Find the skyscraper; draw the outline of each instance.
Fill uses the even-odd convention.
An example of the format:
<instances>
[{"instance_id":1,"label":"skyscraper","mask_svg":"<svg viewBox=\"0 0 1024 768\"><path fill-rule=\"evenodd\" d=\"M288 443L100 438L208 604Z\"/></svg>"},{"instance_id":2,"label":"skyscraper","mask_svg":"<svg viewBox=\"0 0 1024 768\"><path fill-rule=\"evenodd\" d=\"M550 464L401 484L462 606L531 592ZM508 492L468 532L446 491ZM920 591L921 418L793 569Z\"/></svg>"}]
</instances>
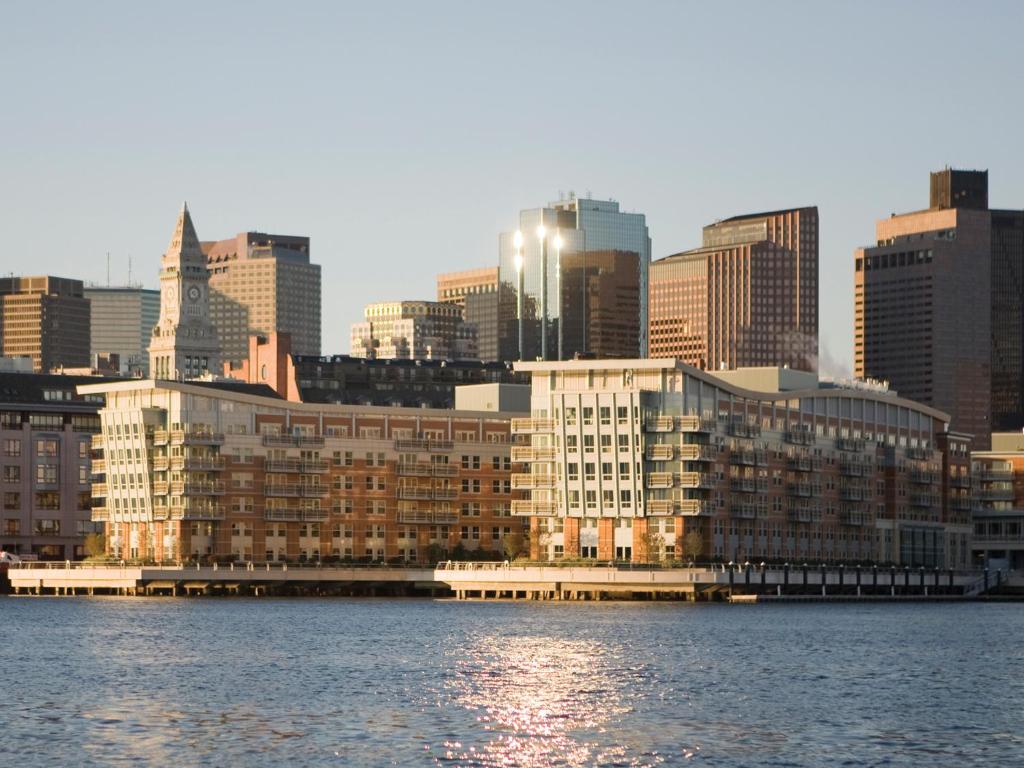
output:
<instances>
[{"instance_id":1,"label":"skyscraper","mask_svg":"<svg viewBox=\"0 0 1024 768\"><path fill-rule=\"evenodd\" d=\"M82 293L90 302L91 333L89 351L92 356L113 353L119 355L123 372L139 372L144 376L149 376L149 347L154 328L159 319L160 307L160 291L129 286L125 287L86 287Z\"/></svg>"},{"instance_id":2,"label":"skyscraper","mask_svg":"<svg viewBox=\"0 0 1024 768\"><path fill-rule=\"evenodd\" d=\"M668 256L650 265L650 357L655 358L676 358L702 369L713 370L763 366L783 366L813 372L817 372L818 324L818 208L804 207L734 217L703 227L703 247Z\"/></svg>"},{"instance_id":3,"label":"skyscraper","mask_svg":"<svg viewBox=\"0 0 1024 768\"><path fill-rule=\"evenodd\" d=\"M208 372L220 373L220 347L216 330L209 318L209 272L186 203L180 212L171 241L163 257L160 275L161 297L160 318L153 332L149 354L149 371L153 378L178 380L198 377Z\"/></svg>"},{"instance_id":4,"label":"skyscraper","mask_svg":"<svg viewBox=\"0 0 1024 768\"><path fill-rule=\"evenodd\" d=\"M491 267L437 275L437 301L455 304L461 308L465 323L476 327L478 356L485 361L511 361L517 356L516 337L516 298L512 287L500 283L498 267Z\"/></svg>"},{"instance_id":5,"label":"skyscraper","mask_svg":"<svg viewBox=\"0 0 1024 768\"><path fill-rule=\"evenodd\" d=\"M476 329L464 322L458 306L443 302L415 301L369 303L364 309L364 321L351 326L351 348L353 356L371 359L452 360L479 359L476 343Z\"/></svg>"},{"instance_id":6,"label":"skyscraper","mask_svg":"<svg viewBox=\"0 0 1024 768\"><path fill-rule=\"evenodd\" d=\"M1024 211L988 209L987 171L944 170L930 175L930 208L883 219L876 224L876 245L858 249L855 254L855 372L857 376L887 379L901 394L951 413L955 429L975 435L974 448L987 449L991 430L1018 429L1024 421Z\"/></svg>"},{"instance_id":7,"label":"skyscraper","mask_svg":"<svg viewBox=\"0 0 1024 768\"><path fill-rule=\"evenodd\" d=\"M0 278L0 356L31 358L34 372L48 372L57 367L89 367L90 312L88 299L83 296L83 283L78 280L48 276Z\"/></svg>"},{"instance_id":8,"label":"skyscraper","mask_svg":"<svg viewBox=\"0 0 1024 768\"><path fill-rule=\"evenodd\" d=\"M601 201L571 196L542 208L521 210L518 229L499 235L499 277L501 284L518 297L521 283L523 296L517 302L517 329L523 329L522 359L567 359L587 350L566 344L564 330L560 332L563 311L559 260L574 254L616 251L636 254L635 280L639 297L638 345L642 355L647 351L647 285L651 243L644 214L622 212L616 201ZM517 269L517 254L521 259L521 270ZM519 352L518 339L511 345ZM517 231L522 242L517 247Z\"/></svg>"},{"instance_id":9,"label":"skyscraper","mask_svg":"<svg viewBox=\"0 0 1024 768\"><path fill-rule=\"evenodd\" d=\"M282 332L291 335L294 354L319 356L321 347L321 266L310 263L310 242L308 237L246 232L229 239L202 244L210 272L210 317L219 332L224 360L238 365L248 355L248 336Z\"/></svg>"}]
</instances>

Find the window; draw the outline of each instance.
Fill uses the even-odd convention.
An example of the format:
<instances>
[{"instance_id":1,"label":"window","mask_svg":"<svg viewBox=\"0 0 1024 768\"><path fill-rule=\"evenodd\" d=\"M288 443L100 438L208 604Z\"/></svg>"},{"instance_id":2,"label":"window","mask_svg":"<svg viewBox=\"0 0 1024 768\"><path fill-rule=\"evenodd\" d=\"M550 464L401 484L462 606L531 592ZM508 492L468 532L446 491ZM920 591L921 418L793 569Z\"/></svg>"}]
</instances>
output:
<instances>
[{"instance_id":1,"label":"window","mask_svg":"<svg viewBox=\"0 0 1024 768\"><path fill-rule=\"evenodd\" d=\"M3 467L3 480L7 483L18 483L21 479L20 466L16 465L7 465Z\"/></svg>"},{"instance_id":2,"label":"window","mask_svg":"<svg viewBox=\"0 0 1024 768\"><path fill-rule=\"evenodd\" d=\"M596 479L596 464L593 462L585 462L584 465L584 473L586 481L592 481Z\"/></svg>"},{"instance_id":3,"label":"window","mask_svg":"<svg viewBox=\"0 0 1024 768\"><path fill-rule=\"evenodd\" d=\"M585 490L586 509L596 509L597 503L596 490Z\"/></svg>"},{"instance_id":4,"label":"window","mask_svg":"<svg viewBox=\"0 0 1024 768\"><path fill-rule=\"evenodd\" d=\"M35 522L34 532L38 535L60 535L60 520L54 519L36 519Z\"/></svg>"},{"instance_id":5,"label":"window","mask_svg":"<svg viewBox=\"0 0 1024 768\"><path fill-rule=\"evenodd\" d=\"M630 466L629 462L619 462L618 466L619 470L620 479L625 480L629 479L630 475Z\"/></svg>"},{"instance_id":6,"label":"window","mask_svg":"<svg viewBox=\"0 0 1024 768\"><path fill-rule=\"evenodd\" d=\"M38 464L36 467L36 477L35 481L37 485L56 484L58 481L58 465Z\"/></svg>"},{"instance_id":7,"label":"window","mask_svg":"<svg viewBox=\"0 0 1024 768\"><path fill-rule=\"evenodd\" d=\"M620 503L622 507L627 508L631 507L632 502L630 490L620 490Z\"/></svg>"},{"instance_id":8,"label":"window","mask_svg":"<svg viewBox=\"0 0 1024 768\"><path fill-rule=\"evenodd\" d=\"M59 454L59 443L57 439L40 439L36 441L36 453L37 457L57 457Z\"/></svg>"},{"instance_id":9,"label":"window","mask_svg":"<svg viewBox=\"0 0 1024 768\"><path fill-rule=\"evenodd\" d=\"M578 481L579 477L579 464L575 462L567 463L567 475L569 481Z\"/></svg>"},{"instance_id":10,"label":"window","mask_svg":"<svg viewBox=\"0 0 1024 768\"><path fill-rule=\"evenodd\" d=\"M610 406L603 406L599 408L599 419L601 425L611 425L611 410Z\"/></svg>"},{"instance_id":11,"label":"window","mask_svg":"<svg viewBox=\"0 0 1024 768\"><path fill-rule=\"evenodd\" d=\"M612 448L612 444L611 435L607 434L603 434L600 436L601 452L610 452Z\"/></svg>"},{"instance_id":12,"label":"window","mask_svg":"<svg viewBox=\"0 0 1024 768\"><path fill-rule=\"evenodd\" d=\"M576 435L566 435L566 449L567 453L578 453L578 443Z\"/></svg>"},{"instance_id":13,"label":"window","mask_svg":"<svg viewBox=\"0 0 1024 768\"><path fill-rule=\"evenodd\" d=\"M610 462L602 462L601 466L602 468L602 480L607 481L611 481L613 478L613 464Z\"/></svg>"},{"instance_id":14,"label":"window","mask_svg":"<svg viewBox=\"0 0 1024 768\"><path fill-rule=\"evenodd\" d=\"M577 423L577 409L574 407L565 407L565 422L567 426L575 426Z\"/></svg>"},{"instance_id":15,"label":"window","mask_svg":"<svg viewBox=\"0 0 1024 768\"><path fill-rule=\"evenodd\" d=\"M582 407L582 419L583 425L592 425L594 418L594 409L591 407Z\"/></svg>"},{"instance_id":16,"label":"window","mask_svg":"<svg viewBox=\"0 0 1024 768\"><path fill-rule=\"evenodd\" d=\"M5 492L3 495L3 508L6 510L21 510L21 494L18 492Z\"/></svg>"},{"instance_id":17,"label":"window","mask_svg":"<svg viewBox=\"0 0 1024 768\"><path fill-rule=\"evenodd\" d=\"M584 452L589 453L594 453L595 444L594 435L584 435Z\"/></svg>"},{"instance_id":18,"label":"window","mask_svg":"<svg viewBox=\"0 0 1024 768\"><path fill-rule=\"evenodd\" d=\"M628 407L624 406L618 406L616 410L617 416L617 420L618 424L624 424L628 422Z\"/></svg>"},{"instance_id":19,"label":"window","mask_svg":"<svg viewBox=\"0 0 1024 768\"><path fill-rule=\"evenodd\" d=\"M617 444L619 452L628 451L629 449L629 434L619 434L617 437Z\"/></svg>"},{"instance_id":20,"label":"window","mask_svg":"<svg viewBox=\"0 0 1024 768\"><path fill-rule=\"evenodd\" d=\"M4 455L10 457L21 457L21 441L17 439L4 439Z\"/></svg>"}]
</instances>

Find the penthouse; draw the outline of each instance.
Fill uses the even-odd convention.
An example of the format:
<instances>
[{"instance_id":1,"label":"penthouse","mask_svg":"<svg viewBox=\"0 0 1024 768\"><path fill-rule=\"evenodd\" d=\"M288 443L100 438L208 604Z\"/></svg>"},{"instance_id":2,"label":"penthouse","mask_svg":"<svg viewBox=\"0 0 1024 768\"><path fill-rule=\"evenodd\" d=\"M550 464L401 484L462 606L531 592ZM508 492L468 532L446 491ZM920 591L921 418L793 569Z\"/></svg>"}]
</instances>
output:
<instances>
[{"instance_id":1,"label":"penthouse","mask_svg":"<svg viewBox=\"0 0 1024 768\"><path fill-rule=\"evenodd\" d=\"M107 553L121 559L157 561L206 560L283 561L359 560L416 562L447 557L461 548L481 559L502 558L507 544L523 538L523 521L509 515L512 500L509 416L489 404L509 406L510 394L490 384L463 399L472 406L475 393L481 410L451 410L295 403L277 398L268 387L143 380L81 387L82 394L104 394L107 403L100 413L102 432L93 437L93 520L107 523Z\"/></svg>"},{"instance_id":2,"label":"penthouse","mask_svg":"<svg viewBox=\"0 0 1024 768\"><path fill-rule=\"evenodd\" d=\"M512 420L512 434L529 436L530 446L513 446L511 459L528 463L527 473L512 475L513 487L527 490L530 498L513 502L513 513L530 518L533 557L640 560L702 559L850 563L877 562L916 566L965 567L970 561L969 439L950 430L949 415L880 389L819 382L814 374L776 368L742 369L711 374L674 360L604 360L516 363L516 370L532 374L531 418Z\"/></svg>"}]
</instances>

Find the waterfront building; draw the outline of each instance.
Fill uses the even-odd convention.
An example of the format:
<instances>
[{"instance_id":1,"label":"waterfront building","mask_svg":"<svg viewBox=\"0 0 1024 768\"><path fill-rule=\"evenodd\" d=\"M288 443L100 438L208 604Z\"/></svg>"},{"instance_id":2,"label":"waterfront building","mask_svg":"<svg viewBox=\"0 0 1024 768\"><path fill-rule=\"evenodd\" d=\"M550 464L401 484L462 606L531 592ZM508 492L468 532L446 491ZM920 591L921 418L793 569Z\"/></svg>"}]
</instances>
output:
<instances>
[{"instance_id":1,"label":"waterfront building","mask_svg":"<svg viewBox=\"0 0 1024 768\"><path fill-rule=\"evenodd\" d=\"M201 243L207 258L210 276L210 317L218 332L224 361L239 365L248 352L248 340L251 335L267 336L275 332L289 333L295 354L319 356L321 349L321 266L310 262L310 241L308 237L246 232L225 240Z\"/></svg>"},{"instance_id":2,"label":"waterfront building","mask_svg":"<svg viewBox=\"0 0 1024 768\"><path fill-rule=\"evenodd\" d=\"M154 327L149 352L151 374L154 378L182 380L220 371L220 347L216 329L209 319L209 273L191 217L186 204L181 210L168 248L163 256L160 277L161 306L158 324Z\"/></svg>"},{"instance_id":3,"label":"waterfront building","mask_svg":"<svg viewBox=\"0 0 1024 768\"><path fill-rule=\"evenodd\" d=\"M369 304L364 309L364 321L351 326L351 356L372 359L443 360L449 359L460 360L480 359L477 348L476 328L464 322L460 307L454 303L423 301L399 301Z\"/></svg>"},{"instance_id":4,"label":"waterfront building","mask_svg":"<svg viewBox=\"0 0 1024 768\"><path fill-rule=\"evenodd\" d=\"M973 548L976 565L996 569L1021 570L1024 566L1024 432L992 433L990 450L972 452L973 506L974 537Z\"/></svg>"},{"instance_id":5,"label":"waterfront building","mask_svg":"<svg viewBox=\"0 0 1024 768\"><path fill-rule=\"evenodd\" d=\"M0 495L2 502L0 513L0 549L20 555L34 555L43 560L78 560L85 556L85 538L92 533L103 533L103 525L92 521L91 510L90 477L93 470L102 468L102 463L93 468L90 461L91 437L101 429L98 411L102 405L102 394L79 395L75 389L78 384L104 382L94 377L24 373L0 373Z\"/></svg>"},{"instance_id":6,"label":"waterfront building","mask_svg":"<svg viewBox=\"0 0 1024 768\"><path fill-rule=\"evenodd\" d=\"M89 365L90 316L89 301L83 294L83 282L78 280L48 276L12 277L0 278L0 357L29 357L33 362L33 371L45 373L63 366L73 367Z\"/></svg>"},{"instance_id":7,"label":"waterfront building","mask_svg":"<svg viewBox=\"0 0 1024 768\"><path fill-rule=\"evenodd\" d=\"M514 292L509 286L499 283L498 267L492 267L437 275L437 301L457 304L461 308L464 321L476 328L478 357L483 361L513 360L517 355L516 297Z\"/></svg>"},{"instance_id":8,"label":"waterfront building","mask_svg":"<svg viewBox=\"0 0 1024 768\"><path fill-rule=\"evenodd\" d=\"M84 288L83 295L90 303L90 335L89 350L92 357L115 354L119 357L122 374L149 376L149 347L153 334L153 328L158 324L160 308L160 291L132 286L123 287L89 286Z\"/></svg>"},{"instance_id":9,"label":"waterfront building","mask_svg":"<svg viewBox=\"0 0 1024 768\"><path fill-rule=\"evenodd\" d=\"M674 357L701 369L714 370L764 366L783 366L816 373L818 352L818 208L805 207L732 217L704 227L702 247L656 260L650 267L650 357L658 358Z\"/></svg>"},{"instance_id":10,"label":"waterfront building","mask_svg":"<svg viewBox=\"0 0 1024 768\"><path fill-rule=\"evenodd\" d=\"M946 170L931 174L931 196L929 209L897 215L876 222L876 245L857 249L855 256L855 315L854 338L855 376L888 380L902 395L951 413L957 428L974 435L976 448L987 448L991 431L1024 427L1024 281L1024 211L988 209L987 171Z\"/></svg>"},{"instance_id":11,"label":"waterfront building","mask_svg":"<svg viewBox=\"0 0 1024 768\"><path fill-rule=\"evenodd\" d=\"M468 411L290 403L263 385L135 380L80 388L84 395L104 395L107 405L99 412L103 430L93 443L96 458L103 462L105 477L93 485L94 521L107 523L109 554L126 559L356 560L424 562L467 551L475 558L504 559L504 541L522 542L524 519L512 517L510 414L495 410Z\"/></svg>"},{"instance_id":12,"label":"waterfront building","mask_svg":"<svg viewBox=\"0 0 1024 768\"><path fill-rule=\"evenodd\" d=\"M644 214L622 212L617 202L578 198L570 195L569 199L550 203L547 207L523 210L519 213L518 230L501 233L499 237L499 282L517 299L516 334L511 343L518 359L569 359L594 347L582 303L576 305L578 313L574 321L581 332L579 342L569 344L562 328L570 319L562 317L566 310L560 285L564 261L572 254L582 257L593 252L619 252L635 254L635 271L614 276L617 282L627 281L635 283L639 302L637 321L637 346L641 355L647 354L648 269L651 251L651 242ZM520 327L523 337L521 346L518 340Z\"/></svg>"},{"instance_id":13,"label":"waterfront building","mask_svg":"<svg viewBox=\"0 0 1024 768\"><path fill-rule=\"evenodd\" d=\"M913 566L964 567L969 563L971 525L969 505L951 502L956 485L949 479L969 471L969 436L950 431L949 415L868 385L841 386L818 381L814 374L779 368L743 369L712 374L673 360L518 362L515 369L532 374L531 417L512 420L513 435L528 436L531 444L513 447L512 460L528 463L528 472L512 476L513 488L529 490L529 499L513 502L513 514L530 517L534 557L639 560L675 559L852 563L875 562Z\"/></svg>"}]
</instances>

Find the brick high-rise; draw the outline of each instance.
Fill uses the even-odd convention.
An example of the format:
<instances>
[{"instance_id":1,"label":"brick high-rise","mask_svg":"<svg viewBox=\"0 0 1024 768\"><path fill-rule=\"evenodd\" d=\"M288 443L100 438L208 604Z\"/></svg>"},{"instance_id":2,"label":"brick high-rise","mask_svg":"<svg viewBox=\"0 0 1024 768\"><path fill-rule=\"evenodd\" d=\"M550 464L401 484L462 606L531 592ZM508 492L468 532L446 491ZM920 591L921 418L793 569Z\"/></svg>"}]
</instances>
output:
<instances>
[{"instance_id":1,"label":"brick high-rise","mask_svg":"<svg viewBox=\"0 0 1024 768\"><path fill-rule=\"evenodd\" d=\"M83 296L83 283L78 280L46 276L0 278L0 356L31 358L34 372L47 372L56 367L89 367L90 301Z\"/></svg>"},{"instance_id":2,"label":"brick high-rise","mask_svg":"<svg viewBox=\"0 0 1024 768\"><path fill-rule=\"evenodd\" d=\"M714 370L753 366L782 366L815 372L817 368L818 305L818 212L815 206L733 217L704 227L702 247L666 257L653 263L650 269L650 358L675 357L701 369Z\"/></svg>"}]
</instances>

